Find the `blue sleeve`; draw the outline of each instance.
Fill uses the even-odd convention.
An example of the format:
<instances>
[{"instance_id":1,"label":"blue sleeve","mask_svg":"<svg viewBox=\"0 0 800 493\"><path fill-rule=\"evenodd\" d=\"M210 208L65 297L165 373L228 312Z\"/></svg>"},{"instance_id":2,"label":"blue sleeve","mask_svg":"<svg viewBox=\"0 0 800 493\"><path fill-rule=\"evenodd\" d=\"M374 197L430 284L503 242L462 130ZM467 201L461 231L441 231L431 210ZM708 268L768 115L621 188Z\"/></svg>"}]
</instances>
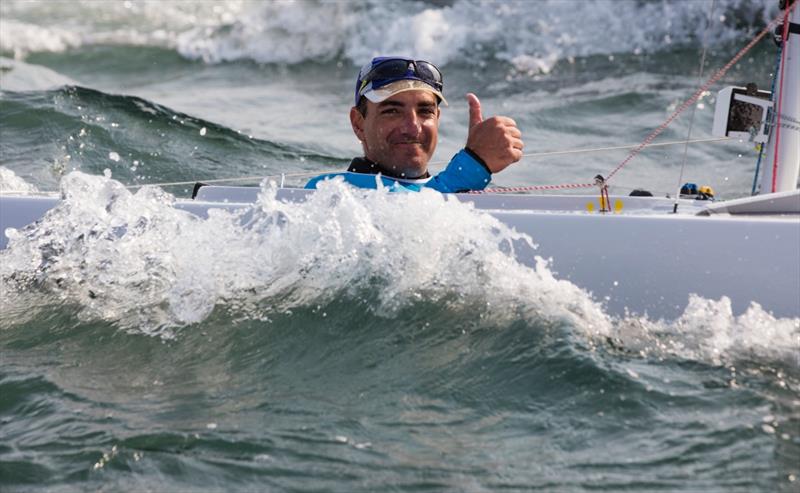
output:
<instances>
[{"instance_id":1,"label":"blue sleeve","mask_svg":"<svg viewBox=\"0 0 800 493\"><path fill-rule=\"evenodd\" d=\"M308 181L304 187L306 189L316 189L319 182L329 179L331 179L337 176L343 176L343 173L329 173L314 177Z\"/></svg>"},{"instance_id":2,"label":"blue sleeve","mask_svg":"<svg viewBox=\"0 0 800 493\"><path fill-rule=\"evenodd\" d=\"M419 185L407 185L401 184L390 178L378 175L347 172L341 172L335 173L324 174L313 178L306 183L304 189L316 189L319 183L323 181L340 177L347 183L358 188L367 189L378 189L378 179L386 187L393 191L419 191Z\"/></svg>"},{"instance_id":3,"label":"blue sleeve","mask_svg":"<svg viewBox=\"0 0 800 493\"><path fill-rule=\"evenodd\" d=\"M491 180L491 174L486 166L481 162L477 156L467 149L461 149L451 160L447 167L428 182L425 187L433 189L443 193L455 193L476 190L484 190Z\"/></svg>"}]
</instances>

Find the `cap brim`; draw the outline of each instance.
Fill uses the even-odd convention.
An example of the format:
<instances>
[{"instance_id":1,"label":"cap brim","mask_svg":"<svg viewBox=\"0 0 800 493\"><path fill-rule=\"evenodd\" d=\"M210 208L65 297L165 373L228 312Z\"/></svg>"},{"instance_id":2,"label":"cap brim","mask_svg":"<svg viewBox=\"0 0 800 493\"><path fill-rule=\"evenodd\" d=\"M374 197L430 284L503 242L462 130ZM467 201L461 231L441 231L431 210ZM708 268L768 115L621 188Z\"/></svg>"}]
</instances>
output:
<instances>
[{"instance_id":1,"label":"cap brim","mask_svg":"<svg viewBox=\"0 0 800 493\"><path fill-rule=\"evenodd\" d=\"M374 103L379 103L399 93L415 90L421 90L429 92L438 97L442 104L448 105L442 93L426 83L418 80L400 80L389 84L378 89L368 91L363 94L368 100Z\"/></svg>"}]
</instances>

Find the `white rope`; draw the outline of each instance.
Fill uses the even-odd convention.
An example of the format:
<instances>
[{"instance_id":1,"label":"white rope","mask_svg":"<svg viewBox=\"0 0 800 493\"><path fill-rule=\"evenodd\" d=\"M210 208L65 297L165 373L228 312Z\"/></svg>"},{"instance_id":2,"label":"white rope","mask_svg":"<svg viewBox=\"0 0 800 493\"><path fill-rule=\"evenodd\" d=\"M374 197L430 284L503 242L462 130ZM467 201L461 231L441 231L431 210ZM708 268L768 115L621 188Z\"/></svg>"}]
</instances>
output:
<instances>
[{"instance_id":1,"label":"white rope","mask_svg":"<svg viewBox=\"0 0 800 493\"><path fill-rule=\"evenodd\" d=\"M272 178L281 178L282 180L286 177L293 177L314 176L320 174L320 170L311 172L288 174L283 173L274 175L260 175L244 176L228 178L212 179L208 180L202 179L198 179L190 181L172 182L161 182L145 184L131 185L126 186L127 189L140 188L146 186L157 186L162 187L169 186L190 185L194 185L198 182L205 184L221 183L232 182L262 180Z\"/></svg>"}]
</instances>

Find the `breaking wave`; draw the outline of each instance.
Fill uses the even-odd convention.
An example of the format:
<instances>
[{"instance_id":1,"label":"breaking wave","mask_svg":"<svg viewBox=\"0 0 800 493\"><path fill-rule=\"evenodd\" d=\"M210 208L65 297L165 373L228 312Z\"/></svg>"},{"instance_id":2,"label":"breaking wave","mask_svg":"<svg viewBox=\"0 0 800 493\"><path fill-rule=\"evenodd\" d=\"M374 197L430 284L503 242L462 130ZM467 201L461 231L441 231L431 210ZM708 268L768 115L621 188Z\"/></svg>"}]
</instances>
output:
<instances>
[{"instance_id":1,"label":"breaking wave","mask_svg":"<svg viewBox=\"0 0 800 493\"><path fill-rule=\"evenodd\" d=\"M485 305L486 317L536 316L586 319L585 325L606 331L608 322L597 304L571 283L554 279L543 262L535 269L525 268L514 259L514 242L529 241L495 219L435 192L412 195L354 190L340 183L326 186L302 205L277 201L274 187L265 184L259 202L249 209L230 212L215 210L206 221L172 206L174 198L157 188L145 187L134 194L112 179L73 172L62 181L63 202L48 213L42 222L21 232L11 232L9 248L3 254L2 281L17 286L3 292L21 292L32 288L67 299L79 305L88 317L119 322L122 326L148 332L200 322L220 303L248 318L260 318L297 307L324 304L340 292L355 298L369 292L374 298L369 310L385 317L418 300L462 306Z\"/></svg>"},{"instance_id":2,"label":"breaking wave","mask_svg":"<svg viewBox=\"0 0 800 493\"><path fill-rule=\"evenodd\" d=\"M728 300L690 299L682 317L670 322L634 317L614 319L580 287L554 277L542 259L532 268L519 263L514 254L520 247L531 248L535 241L469 205L434 192L404 194L354 189L335 181L326 183L304 203L278 201L275 184L263 183L258 201L252 206L241 210L212 210L206 220L174 206L175 198L154 186L131 192L113 179L74 172L62 179L61 190L64 200L41 221L20 231L9 230L10 246L0 254L0 302L11 309L2 312L2 325L16 325L31 320L51 301L76 313L81 320L110 322L127 331L171 337L215 315L237 320L265 321L299 310L324 310L330 304L360 307L368 316L387 319L406 316L420 307L435 305L455 314L470 313L483 324L502 327L518 321L532 326L566 324L592 344L609 342L644 356L676 356L720 365L752 356L789 362L794 356L800 331L800 319L777 319L756 305L736 318Z\"/></svg>"},{"instance_id":3,"label":"breaking wave","mask_svg":"<svg viewBox=\"0 0 800 493\"><path fill-rule=\"evenodd\" d=\"M777 13L777 2L751 2L747 0L717 0L710 27L706 27L709 8L708 2L634 1L590 0L579 4L555 0L539 2L493 2L470 0L389 3L376 0L361 3L314 1L292 2L254 2L235 0L212 2L100 2L85 0L66 4L44 4L16 1L3 2L0 35L0 51L21 58L32 52L62 51L83 46L111 44L161 46L176 50L187 58L213 63L248 59L261 63L301 63L307 61L347 60L356 65L379 53L407 54L443 63L485 63L492 60L508 62L520 70L548 72L558 60L601 54L654 52L696 42L704 36L712 44L744 37Z\"/></svg>"}]
</instances>

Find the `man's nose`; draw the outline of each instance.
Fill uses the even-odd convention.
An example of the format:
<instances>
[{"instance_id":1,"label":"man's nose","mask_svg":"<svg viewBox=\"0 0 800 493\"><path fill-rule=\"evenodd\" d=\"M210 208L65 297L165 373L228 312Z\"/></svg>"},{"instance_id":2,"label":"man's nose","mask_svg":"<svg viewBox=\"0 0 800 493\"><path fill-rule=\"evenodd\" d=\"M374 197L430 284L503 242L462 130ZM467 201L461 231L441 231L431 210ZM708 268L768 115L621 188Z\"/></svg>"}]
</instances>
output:
<instances>
[{"instance_id":1,"label":"man's nose","mask_svg":"<svg viewBox=\"0 0 800 493\"><path fill-rule=\"evenodd\" d=\"M421 122L420 118L415 111L410 111L405 113L403 118L401 130L406 134L411 134L416 135L420 132Z\"/></svg>"}]
</instances>

